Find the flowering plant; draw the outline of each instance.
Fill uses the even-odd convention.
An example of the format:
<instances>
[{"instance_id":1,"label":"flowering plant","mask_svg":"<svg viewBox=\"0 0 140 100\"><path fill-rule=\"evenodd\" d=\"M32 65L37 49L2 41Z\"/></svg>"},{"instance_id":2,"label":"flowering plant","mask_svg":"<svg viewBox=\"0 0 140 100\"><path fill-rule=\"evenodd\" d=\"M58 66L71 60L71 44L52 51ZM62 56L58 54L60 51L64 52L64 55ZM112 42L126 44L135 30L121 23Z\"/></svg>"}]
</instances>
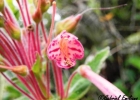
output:
<instances>
[{"instance_id":1,"label":"flowering plant","mask_svg":"<svg viewBox=\"0 0 140 100\"><path fill-rule=\"evenodd\" d=\"M9 82L20 92L26 96L31 100L76 100L81 98L86 92L89 88L91 82L97 87L106 95L111 95L115 97L121 95L125 95L121 91L109 82L94 72L100 73L101 65L109 55L109 47L103 50L95 56L95 58L86 65L82 65L77 68L71 75L68 80L64 84L62 70L68 70L76 65L76 61L82 59L84 56L84 49L81 43L76 36L72 34L82 16L81 14L75 16L71 16L57 23L55 28L54 25L54 21L56 10L56 2L52 0L34 0L34 6L35 8L32 14L29 11L28 0L16 0L18 5L23 24L19 25L17 20L12 12L8 7L5 1L1 0L0 7L0 13L1 11L0 20L0 28L1 26L0 33L0 72L3 77ZM43 14L50 8L48 7L53 7L52 19L49 33L48 34L43 23ZM27 92L15 83L5 74L7 71L11 71L12 73L16 75L17 79L27 88ZM52 68L55 84L55 94L51 90L51 81L53 78L50 71ZM86 81L87 78L90 81ZM43 36L43 38L40 37Z\"/></svg>"}]
</instances>

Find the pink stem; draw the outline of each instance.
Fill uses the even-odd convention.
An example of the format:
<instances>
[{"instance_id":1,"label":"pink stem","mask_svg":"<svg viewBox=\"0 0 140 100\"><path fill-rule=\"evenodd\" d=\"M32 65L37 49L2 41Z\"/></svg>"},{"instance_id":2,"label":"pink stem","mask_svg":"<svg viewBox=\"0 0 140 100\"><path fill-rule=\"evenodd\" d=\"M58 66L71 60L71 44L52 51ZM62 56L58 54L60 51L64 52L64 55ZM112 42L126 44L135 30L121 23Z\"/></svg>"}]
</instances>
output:
<instances>
[{"instance_id":1,"label":"pink stem","mask_svg":"<svg viewBox=\"0 0 140 100\"><path fill-rule=\"evenodd\" d=\"M39 53L41 56L40 44L40 42L39 31L39 27L37 23L36 28L36 45L38 46L36 46Z\"/></svg>"},{"instance_id":2,"label":"pink stem","mask_svg":"<svg viewBox=\"0 0 140 100\"><path fill-rule=\"evenodd\" d=\"M28 60L25 50L25 49L21 41L15 42L16 41L12 39L12 41L20 55L20 57L25 63L26 61L26 66L27 64L30 69L31 66L29 62L29 58ZM7 33L9 32L7 31L6 29Z\"/></svg>"},{"instance_id":3,"label":"pink stem","mask_svg":"<svg viewBox=\"0 0 140 100\"><path fill-rule=\"evenodd\" d=\"M24 51L23 47L22 49L19 49L19 46L21 46L22 47L22 45L21 45L20 44L18 45L18 43L21 43L21 41L18 42L18 43L17 42L15 42L15 40L12 39L12 41L16 47L16 48L18 51L20 55L21 60L22 59L22 61L28 61L28 60L23 58L24 56L22 55L21 51ZM9 31L7 29L6 30L9 35L10 34ZM10 18L12 17L10 15L8 16ZM11 19L12 20L12 19ZM22 50L23 49L23 50ZM21 51L20 50L21 50ZM28 64L29 64L29 63ZM28 66L29 66L29 65Z\"/></svg>"},{"instance_id":4,"label":"pink stem","mask_svg":"<svg viewBox=\"0 0 140 100\"><path fill-rule=\"evenodd\" d=\"M0 29L0 39L5 43L5 47L6 45L7 47L10 51L12 55L13 53L13 56L19 65L22 63L20 58L18 57L17 50L14 49L13 47L14 47L12 43L10 42L8 38L4 36L4 34ZM8 52L7 51L7 53L8 53Z\"/></svg>"},{"instance_id":5,"label":"pink stem","mask_svg":"<svg viewBox=\"0 0 140 100\"><path fill-rule=\"evenodd\" d=\"M2 61L4 65L9 66L12 64L5 58L3 58Z\"/></svg>"},{"instance_id":6,"label":"pink stem","mask_svg":"<svg viewBox=\"0 0 140 100\"><path fill-rule=\"evenodd\" d=\"M23 1L23 7L26 9L22 9L21 4L19 1L20 0L17 0L21 13L25 27L28 27L28 25L31 25L31 22L28 9L27 4L27 0L23 0L22 3ZM35 46L35 41L33 32L29 32L27 35L27 38L30 40L26 43L28 44L28 50L29 48L28 53L30 59L29 59L31 64L32 64L35 58L34 56Z\"/></svg>"},{"instance_id":7,"label":"pink stem","mask_svg":"<svg viewBox=\"0 0 140 100\"><path fill-rule=\"evenodd\" d=\"M32 86L34 89L37 95L37 100L41 100L41 96L39 91L36 85L37 84L33 82L35 82L33 78L32 77L31 75L29 78L30 82L32 85Z\"/></svg>"},{"instance_id":8,"label":"pink stem","mask_svg":"<svg viewBox=\"0 0 140 100\"><path fill-rule=\"evenodd\" d=\"M21 59L24 65L26 63L25 60L27 59L24 59L23 53L22 53L20 48L14 40L13 41L13 42L17 51L18 52Z\"/></svg>"},{"instance_id":9,"label":"pink stem","mask_svg":"<svg viewBox=\"0 0 140 100\"><path fill-rule=\"evenodd\" d=\"M31 57L29 57L31 61L31 63L33 63L33 59L30 58L34 58L33 55L34 52L32 51L30 51L32 49L31 44L33 43L34 44L34 40L33 32L29 32L28 35L29 42L28 40L27 44L28 42L28 49L29 49L28 55ZM27 24L26 17L19 1L20 0L17 0L20 10L22 16L23 22L25 27L27 27ZM30 25L30 19L28 13L29 12L26 12L27 18L29 19L27 19L29 22ZM22 1L24 2L25 10L28 11L27 8L26 1ZM34 50L35 49L35 45L34 45L33 46ZM32 39L31 41L29 40ZM27 31L28 31L28 30L27 29ZM31 35L31 36L30 37L30 35Z\"/></svg>"},{"instance_id":10,"label":"pink stem","mask_svg":"<svg viewBox=\"0 0 140 100\"><path fill-rule=\"evenodd\" d=\"M31 21L29 13L27 4L27 0L23 0L26 12L28 23L30 26L31 22Z\"/></svg>"},{"instance_id":11,"label":"pink stem","mask_svg":"<svg viewBox=\"0 0 140 100\"><path fill-rule=\"evenodd\" d=\"M23 45L22 42L18 42L18 47L21 49L19 49L21 52L25 62L26 62L26 64L31 70L31 62L29 61L29 57L27 57L27 54Z\"/></svg>"},{"instance_id":12,"label":"pink stem","mask_svg":"<svg viewBox=\"0 0 140 100\"><path fill-rule=\"evenodd\" d=\"M51 41L53 29L54 29L54 22L56 10L56 2L54 0L52 4L53 8L53 11L51 24L50 30L49 34L48 43Z\"/></svg>"},{"instance_id":13,"label":"pink stem","mask_svg":"<svg viewBox=\"0 0 140 100\"><path fill-rule=\"evenodd\" d=\"M28 52L27 51L28 55L28 56L30 59L31 61L32 55L31 56L32 51L31 38L31 33L30 35L28 31L27 35L28 39L27 37L28 41L28 50L27 48Z\"/></svg>"},{"instance_id":14,"label":"pink stem","mask_svg":"<svg viewBox=\"0 0 140 100\"><path fill-rule=\"evenodd\" d=\"M63 83L63 79L62 75L63 77L62 73L62 69L58 67L56 68L58 69L59 81L60 93L61 100L63 100L64 96L64 89Z\"/></svg>"},{"instance_id":15,"label":"pink stem","mask_svg":"<svg viewBox=\"0 0 140 100\"><path fill-rule=\"evenodd\" d=\"M8 17L5 11L5 7L4 10L2 13L5 19L8 19Z\"/></svg>"},{"instance_id":16,"label":"pink stem","mask_svg":"<svg viewBox=\"0 0 140 100\"><path fill-rule=\"evenodd\" d=\"M69 97L68 96L68 94L71 82L72 82L72 80L77 73L76 71L74 72L73 72L68 81L68 83L65 94L65 98Z\"/></svg>"},{"instance_id":17,"label":"pink stem","mask_svg":"<svg viewBox=\"0 0 140 100\"><path fill-rule=\"evenodd\" d=\"M27 26L27 22L26 22L23 10L19 1L20 0L16 0L18 4L20 11L23 21L25 28Z\"/></svg>"},{"instance_id":18,"label":"pink stem","mask_svg":"<svg viewBox=\"0 0 140 100\"><path fill-rule=\"evenodd\" d=\"M56 62L52 61L53 67L53 71L55 83L56 86L54 87L56 87L56 91L58 95L60 95L60 91L59 82L58 84L59 80L58 82L59 78L60 77L58 77L56 68L55 63Z\"/></svg>"},{"instance_id":19,"label":"pink stem","mask_svg":"<svg viewBox=\"0 0 140 100\"><path fill-rule=\"evenodd\" d=\"M15 63L9 58L8 57L5 53L2 52L4 51L0 50L0 54L4 57L5 57L5 58L9 63L14 65Z\"/></svg>"},{"instance_id":20,"label":"pink stem","mask_svg":"<svg viewBox=\"0 0 140 100\"><path fill-rule=\"evenodd\" d=\"M29 13L29 12L27 4L27 0L23 0L23 4L25 8L25 12L27 17L28 24L31 25L31 19ZM35 50L35 43L34 34L35 33L31 32L30 33L32 39L31 40L31 44L34 44L32 46L33 50L34 51L30 53L33 53L30 55L34 58L34 55L36 54L32 54L36 52L34 52ZM33 60L34 60L35 59L33 59Z\"/></svg>"},{"instance_id":21,"label":"pink stem","mask_svg":"<svg viewBox=\"0 0 140 100\"><path fill-rule=\"evenodd\" d=\"M4 16L5 15L7 14L7 16L6 17L10 19L10 21L14 22L15 23L16 23L12 17L12 15L6 7L5 8ZM17 47L17 42L16 44L15 40L12 40L16 47ZM23 59L23 57L21 56L22 61ZM19 51L21 49L16 49ZM8 32L7 29L6 31ZM6 11L6 14L5 13Z\"/></svg>"},{"instance_id":22,"label":"pink stem","mask_svg":"<svg viewBox=\"0 0 140 100\"><path fill-rule=\"evenodd\" d=\"M16 24L16 22L15 22L13 17L12 19L12 15L6 7L5 8L4 14L6 18L7 17L8 19L11 19L9 20ZM13 41L16 46L17 44L17 42L16 44L14 39ZM21 57L23 61L23 57L21 55ZM7 29L6 31L8 32ZM7 13L7 16L6 15ZM18 49L18 51L19 51L19 50Z\"/></svg>"},{"instance_id":23,"label":"pink stem","mask_svg":"<svg viewBox=\"0 0 140 100\"><path fill-rule=\"evenodd\" d=\"M6 66L0 65L0 68L11 70L14 69L12 67L8 66Z\"/></svg>"},{"instance_id":24,"label":"pink stem","mask_svg":"<svg viewBox=\"0 0 140 100\"><path fill-rule=\"evenodd\" d=\"M28 48L29 52L28 53L31 63L31 66L33 64L36 58L36 54L35 56L36 52L35 40L34 33L33 32L29 32L28 35L29 39L28 37L29 41L28 46L29 44Z\"/></svg>"},{"instance_id":25,"label":"pink stem","mask_svg":"<svg viewBox=\"0 0 140 100\"><path fill-rule=\"evenodd\" d=\"M35 40L36 42L35 38L35 35L33 31L31 31L30 34L32 34L32 39L33 45L33 49L34 53L33 51L34 55L33 53L34 56L36 51L36 47Z\"/></svg>"},{"instance_id":26,"label":"pink stem","mask_svg":"<svg viewBox=\"0 0 140 100\"><path fill-rule=\"evenodd\" d=\"M32 71L30 73L31 74L31 78L30 79L31 79L32 85L34 85L34 87L36 91L39 96L39 100L41 100L41 96L43 97L43 94L41 93L41 91L37 83L37 81L36 81L35 76L33 74ZM23 4L25 8L26 12L25 12L27 16L27 21L29 22L27 24L29 24L30 25L31 24L31 20L29 15L28 7L27 7L27 0L23 0L23 3L25 3ZM33 32L30 35L28 35L29 36L29 39L31 43L29 43L29 46L30 48L29 48L29 54L34 52L30 52L30 51L32 47L30 47L30 46L33 46L31 45L35 41L33 40L33 36L32 35L33 35ZM24 50L24 54L26 54ZM31 68L31 65L30 68ZM31 35L31 37L30 36ZM25 55L25 56L27 56ZM28 62L28 63L30 63ZM26 57L27 58L27 57Z\"/></svg>"},{"instance_id":27,"label":"pink stem","mask_svg":"<svg viewBox=\"0 0 140 100\"><path fill-rule=\"evenodd\" d=\"M15 63L12 58L10 58L12 57L5 53L6 52L10 52L6 50L8 49L5 49L2 45L1 43L1 47L6 51L2 52L4 51L0 49L0 54L8 60L11 64L16 65L16 61Z\"/></svg>"},{"instance_id":28,"label":"pink stem","mask_svg":"<svg viewBox=\"0 0 140 100\"><path fill-rule=\"evenodd\" d=\"M53 79L55 79L57 91L59 96L60 96L60 100L62 100L64 96L64 92L63 83L62 73L61 68L60 68L56 65L54 61L51 63L53 63L53 67L54 73L55 78Z\"/></svg>"},{"instance_id":29,"label":"pink stem","mask_svg":"<svg viewBox=\"0 0 140 100\"><path fill-rule=\"evenodd\" d=\"M9 9L6 7L5 6L4 13L2 14L7 15L7 18L13 23L17 25L17 24L13 17L12 13L10 13Z\"/></svg>"},{"instance_id":30,"label":"pink stem","mask_svg":"<svg viewBox=\"0 0 140 100\"><path fill-rule=\"evenodd\" d=\"M47 43L48 39L47 41L47 35L46 37L47 34L45 30L45 28L42 21L41 22L41 26L44 38L46 43Z\"/></svg>"},{"instance_id":31,"label":"pink stem","mask_svg":"<svg viewBox=\"0 0 140 100\"><path fill-rule=\"evenodd\" d=\"M41 90L35 77L33 72L31 70L30 72L31 78L36 89L36 92L40 94L37 94L42 98L44 99L45 98L44 95L43 95Z\"/></svg>"}]
</instances>

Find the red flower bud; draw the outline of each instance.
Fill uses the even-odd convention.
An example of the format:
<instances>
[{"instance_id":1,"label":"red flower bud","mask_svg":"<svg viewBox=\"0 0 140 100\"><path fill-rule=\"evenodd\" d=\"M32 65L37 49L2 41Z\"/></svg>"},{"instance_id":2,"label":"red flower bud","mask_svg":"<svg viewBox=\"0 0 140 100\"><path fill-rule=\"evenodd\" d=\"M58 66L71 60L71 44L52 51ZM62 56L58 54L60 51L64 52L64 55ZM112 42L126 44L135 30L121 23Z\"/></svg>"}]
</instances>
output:
<instances>
[{"instance_id":1,"label":"red flower bud","mask_svg":"<svg viewBox=\"0 0 140 100\"><path fill-rule=\"evenodd\" d=\"M33 20L38 24L42 19L42 15L41 8L38 7L35 12L32 16Z\"/></svg>"},{"instance_id":2,"label":"red flower bud","mask_svg":"<svg viewBox=\"0 0 140 100\"><path fill-rule=\"evenodd\" d=\"M48 8L47 9L48 3L47 5L48 2L44 0L39 0L37 3L37 8L35 12L32 16L33 20L38 24L42 19L42 15L44 11L45 12Z\"/></svg>"}]
</instances>

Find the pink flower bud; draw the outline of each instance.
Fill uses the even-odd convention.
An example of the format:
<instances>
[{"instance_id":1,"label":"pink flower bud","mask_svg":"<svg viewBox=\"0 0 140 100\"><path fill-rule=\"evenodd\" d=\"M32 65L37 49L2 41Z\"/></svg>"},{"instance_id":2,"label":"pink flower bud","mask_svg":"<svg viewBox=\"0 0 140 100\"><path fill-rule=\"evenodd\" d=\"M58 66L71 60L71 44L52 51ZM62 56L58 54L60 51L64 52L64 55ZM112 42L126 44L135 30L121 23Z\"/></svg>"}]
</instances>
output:
<instances>
[{"instance_id":1,"label":"pink flower bud","mask_svg":"<svg viewBox=\"0 0 140 100\"><path fill-rule=\"evenodd\" d=\"M78 73L85 78L91 82L101 91L106 95L108 95L114 97L118 97L121 96L119 95L124 96L124 93L111 83L102 77L92 71L90 67L87 65L81 65L78 69Z\"/></svg>"},{"instance_id":2,"label":"pink flower bud","mask_svg":"<svg viewBox=\"0 0 140 100\"><path fill-rule=\"evenodd\" d=\"M28 75L29 71L27 66L24 65L14 66L11 67L3 65L0 65L0 70L9 70L13 72L22 76L24 76Z\"/></svg>"},{"instance_id":3,"label":"pink flower bud","mask_svg":"<svg viewBox=\"0 0 140 100\"><path fill-rule=\"evenodd\" d=\"M17 66L13 67L12 71L17 74L22 75L20 76L24 76L28 75L29 71L28 73L28 69L27 66L23 65L19 65L21 66Z\"/></svg>"},{"instance_id":4,"label":"pink flower bud","mask_svg":"<svg viewBox=\"0 0 140 100\"><path fill-rule=\"evenodd\" d=\"M56 34L58 34L62 32L64 30L68 31L69 32L73 32L75 29L82 16L83 15L78 14L80 15L72 16L71 16L57 23L56 22L56 27L55 28Z\"/></svg>"}]
</instances>

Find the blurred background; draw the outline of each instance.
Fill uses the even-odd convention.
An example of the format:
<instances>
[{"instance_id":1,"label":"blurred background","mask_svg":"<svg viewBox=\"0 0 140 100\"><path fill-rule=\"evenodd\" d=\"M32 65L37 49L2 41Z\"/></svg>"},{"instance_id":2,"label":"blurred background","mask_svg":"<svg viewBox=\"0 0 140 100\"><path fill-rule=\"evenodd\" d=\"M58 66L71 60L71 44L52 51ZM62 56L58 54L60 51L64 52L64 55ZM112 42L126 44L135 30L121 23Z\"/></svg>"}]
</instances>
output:
<instances>
[{"instance_id":1,"label":"blurred background","mask_svg":"<svg viewBox=\"0 0 140 100\"><path fill-rule=\"evenodd\" d=\"M89 8L103 8L115 6L120 5L127 4L127 6L119 8L108 10L92 10L85 13L84 14L82 19L81 20L75 33L83 44L85 49L85 59L89 54L93 54L97 51L108 46L111 48L111 54L112 54L106 61L104 67L101 72L100 75L101 75L121 89L126 95L140 98L140 0L66 0L58 0L58 12L62 17L71 16L69 15L80 13ZM91 100L91 98L95 98L99 96L101 93L96 90L94 86L85 96L82 100Z\"/></svg>"},{"instance_id":2,"label":"blurred background","mask_svg":"<svg viewBox=\"0 0 140 100\"><path fill-rule=\"evenodd\" d=\"M84 13L82 18L75 31L74 34L79 37L79 39L82 43L85 49L85 56L84 60L80 61L79 61L77 65L81 64L86 60L89 55L94 55L97 51L109 46L111 50L111 55L106 61L102 70L100 74L102 76L114 84L123 91L126 95L140 98L140 0L56 0L57 2L57 16L56 21L58 21L67 17L71 15L75 15L81 13L87 9L92 8L102 8L111 7L119 5L127 4L128 5L123 7L107 10L91 10ZM4 98L1 100L15 100L15 98L19 98L20 96L22 99L22 95L11 86L0 76L0 94L4 93L2 94L4 95L0 95L0 98ZM81 99L79 100L94 100L90 98L94 98L96 99L101 94L99 90L95 87L91 87L87 94ZM50 22L51 16L48 14L49 12L44 15L45 19L44 22L46 22L46 27L50 28ZM13 10L18 19L19 16L19 12L16 8L12 8L15 10ZM75 69L71 69L70 72L71 72ZM12 1L8 0L10 2L12 3ZM9 6L12 7L14 6ZM20 24L20 19L19 22Z\"/></svg>"}]
</instances>

